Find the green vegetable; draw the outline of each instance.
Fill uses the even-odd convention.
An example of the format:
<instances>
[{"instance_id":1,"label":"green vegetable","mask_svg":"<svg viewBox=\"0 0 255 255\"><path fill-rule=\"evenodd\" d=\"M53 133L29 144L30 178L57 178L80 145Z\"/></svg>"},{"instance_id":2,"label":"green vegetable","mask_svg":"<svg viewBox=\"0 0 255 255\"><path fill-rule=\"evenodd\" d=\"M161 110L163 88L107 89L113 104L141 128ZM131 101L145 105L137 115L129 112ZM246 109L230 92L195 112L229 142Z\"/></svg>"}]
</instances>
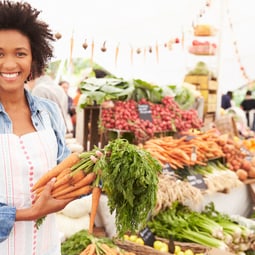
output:
<instances>
[{"instance_id":1,"label":"green vegetable","mask_svg":"<svg viewBox=\"0 0 255 255\"><path fill-rule=\"evenodd\" d=\"M158 174L161 169L161 165L156 159L152 158L151 154L135 145L129 143L127 140L119 138L109 142L109 144L104 147L104 156L96 163L101 170L102 168L102 177L103 189L108 196L108 204L111 212L116 211L115 221L117 230L119 236L123 236L128 231L135 232L144 226L152 209L155 207L158 181Z\"/></svg>"},{"instance_id":2,"label":"green vegetable","mask_svg":"<svg viewBox=\"0 0 255 255\"><path fill-rule=\"evenodd\" d=\"M91 243L91 240L88 234L87 230L81 230L70 237L64 241L61 245L61 255L79 255L87 246L87 245Z\"/></svg>"}]
</instances>

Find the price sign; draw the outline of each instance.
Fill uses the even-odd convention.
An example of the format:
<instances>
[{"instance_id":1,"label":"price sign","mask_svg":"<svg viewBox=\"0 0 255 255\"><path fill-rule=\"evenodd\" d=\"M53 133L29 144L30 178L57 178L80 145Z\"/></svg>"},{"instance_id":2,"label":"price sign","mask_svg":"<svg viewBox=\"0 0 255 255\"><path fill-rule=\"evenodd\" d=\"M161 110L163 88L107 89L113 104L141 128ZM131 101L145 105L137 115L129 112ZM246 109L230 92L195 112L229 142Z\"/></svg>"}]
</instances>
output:
<instances>
[{"instance_id":1,"label":"price sign","mask_svg":"<svg viewBox=\"0 0 255 255\"><path fill-rule=\"evenodd\" d=\"M168 163L164 165L162 171L163 173L174 174L174 171L171 167L169 163Z\"/></svg>"},{"instance_id":2,"label":"price sign","mask_svg":"<svg viewBox=\"0 0 255 255\"><path fill-rule=\"evenodd\" d=\"M189 182L191 185L200 189L207 189L207 186L201 174L194 174L196 175L191 175L187 176L187 178Z\"/></svg>"},{"instance_id":3,"label":"price sign","mask_svg":"<svg viewBox=\"0 0 255 255\"><path fill-rule=\"evenodd\" d=\"M147 245L153 247L153 244L155 241L156 240L154 235L148 227L145 227L144 229L139 232L140 237L143 239L145 245Z\"/></svg>"},{"instance_id":4,"label":"price sign","mask_svg":"<svg viewBox=\"0 0 255 255\"><path fill-rule=\"evenodd\" d=\"M138 107L139 117L144 120L148 120L152 122L152 111L151 113L150 105L146 104L138 104Z\"/></svg>"}]
</instances>

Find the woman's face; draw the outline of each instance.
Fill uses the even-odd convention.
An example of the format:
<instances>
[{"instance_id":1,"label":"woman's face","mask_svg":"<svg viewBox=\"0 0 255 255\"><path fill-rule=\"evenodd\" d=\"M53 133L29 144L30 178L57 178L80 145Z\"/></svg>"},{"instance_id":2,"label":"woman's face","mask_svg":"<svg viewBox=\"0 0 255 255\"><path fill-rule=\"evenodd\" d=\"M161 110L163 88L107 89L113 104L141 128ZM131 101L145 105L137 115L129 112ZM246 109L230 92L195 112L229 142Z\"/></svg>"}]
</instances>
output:
<instances>
[{"instance_id":1,"label":"woman's face","mask_svg":"<svg viewBox=\"0 0 255 255\"><path fill-rule=\"evenodd\" d=\"M24 87L24 83L30 73L31 69L32 59L32 55L30 43L28 37L16 30L0 30L0 91L7 91L11 92Z\"/></svg>"}]
</instances>

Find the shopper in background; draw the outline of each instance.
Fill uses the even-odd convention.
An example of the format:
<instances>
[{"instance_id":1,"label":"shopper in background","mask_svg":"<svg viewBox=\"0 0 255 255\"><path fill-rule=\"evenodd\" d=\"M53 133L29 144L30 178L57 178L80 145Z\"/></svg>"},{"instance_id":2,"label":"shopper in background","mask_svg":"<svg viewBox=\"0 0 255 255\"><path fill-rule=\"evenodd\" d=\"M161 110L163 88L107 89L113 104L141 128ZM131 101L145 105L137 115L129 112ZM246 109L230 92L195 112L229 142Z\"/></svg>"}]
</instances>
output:
<instances>
[{"instance_id":1,"label":"shopper in background","mask_svg":"<svg viewBox=\"0 0 255 255\"><path fill-rule=\"evenodd\" d=\"M226 94L222 95L221 104L221 108L223 108L225 110L229 108L231 108L232 104L233 93L232 91L228 91Z\"/></svg>"},{"instance_id":2,"label":"shopper in background","mask_svg":"<svg viewBox=\"0 0 255 255\"><path fill-rule=\"evenodd\" d=\"M75 112L75 109L73 103L73 99L69 94L69 89L70 85L69 82L65 81L60 81L59 84L60 87L62 87L67 97L68 105L68 113L72 118L72 116Z\"/></svg>"},{"instance_id":3,"label":"shopper in background","mask_svg":"<svg viewBox=\"0 0 255 255\"><path fill-rule=\"evenodd\" d=\"M50 194L55 180L50 180L39 199L36 199L30 189L40 177L71 153L65 143L65 136L66 130L63 118L56 103L48 99L34 96L24 88L24 83L29 79L34 79L42 74L49 60L53 55L53 49L51 44L54 40L53 35L47 24L38 19L40 12L24 2L0 1L0 125L0 234L0 255L61 255L61 246L60 237L55 220L55 212L62 210L71 200L56 200ZM41 226L37 229L35 221L47 215Z\"/></svg>"},{"instance_id":4,"label":"shopper in background","mask_svg":"<svg viewBox=\"0 0 255 255\"><path fill-rule=\"evenodd\" d=\"M76 132L77 116L77 112L75 111L79 110L77 108L79 107L78 103L79 105L79 100L82 93L81 90L82 89L78 87L76 91L76 93L74 97L73 98L73 107L75 110L73 115L72 116L72 121L74 129L74 136L76 136Z\"/></svg>"},{"instance_id":5,"label":"shopper in background","mask_svg":"<svg viewBox=\"0 0 255 255\"><path fill-rule=\"evenodd\" d=\"M244 99L241 103L240 106L243 111L245 111L247 120L247 125L254 130L253 125L254 116L255 104L255 98L253 98L252 93L252 91L248 90L247 91Z\"/></svg>"},{"instance_id":6,"label":"shopper in background","mask_svg":"<svg viewBox=\"0 0 255 255\"><path fill-rule=\"evenodd\" d=\"M68 102L66 94L62 88L58 86L58 84L48 75L44 73L44 74L26 83L25 87L29 89L33 95L49 99L55 102L56 102L59 107L63 117L66 127L67 133L73 133L73 126L71 118L68 112Z\"/></svg>"}]
</instances>

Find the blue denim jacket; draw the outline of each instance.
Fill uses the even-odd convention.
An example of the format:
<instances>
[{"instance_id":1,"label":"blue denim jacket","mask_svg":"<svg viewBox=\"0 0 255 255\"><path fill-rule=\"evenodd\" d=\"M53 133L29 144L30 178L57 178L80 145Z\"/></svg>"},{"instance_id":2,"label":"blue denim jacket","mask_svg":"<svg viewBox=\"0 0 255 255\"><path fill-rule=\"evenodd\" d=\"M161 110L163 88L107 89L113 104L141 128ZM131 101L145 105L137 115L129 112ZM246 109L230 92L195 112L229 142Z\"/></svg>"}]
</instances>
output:
<instances>
[{"instance_id":1,"label":"blue denim jacket","mask_svg":"<svg viewBox=\"0 0 255 255\"><path fill-rule=\"evenodd\" d=\"M25 93L31 112L31 118L34 126L37 131L46 129L46 125L51 125L54 130L57 139L58 147L58 154L57 163L61 162L65 157L70 154L70 150L66 147L65 140L66 127L58 106L52 101L46 99L33 96L25 89ZM14 224L16 216L16 208L2 203L0 202L0 242L4 241L8 236ZM12 123L4 109L4 108L0 101L0 134L8 133L12 133Z\"/></svg>"}]
</instances>

